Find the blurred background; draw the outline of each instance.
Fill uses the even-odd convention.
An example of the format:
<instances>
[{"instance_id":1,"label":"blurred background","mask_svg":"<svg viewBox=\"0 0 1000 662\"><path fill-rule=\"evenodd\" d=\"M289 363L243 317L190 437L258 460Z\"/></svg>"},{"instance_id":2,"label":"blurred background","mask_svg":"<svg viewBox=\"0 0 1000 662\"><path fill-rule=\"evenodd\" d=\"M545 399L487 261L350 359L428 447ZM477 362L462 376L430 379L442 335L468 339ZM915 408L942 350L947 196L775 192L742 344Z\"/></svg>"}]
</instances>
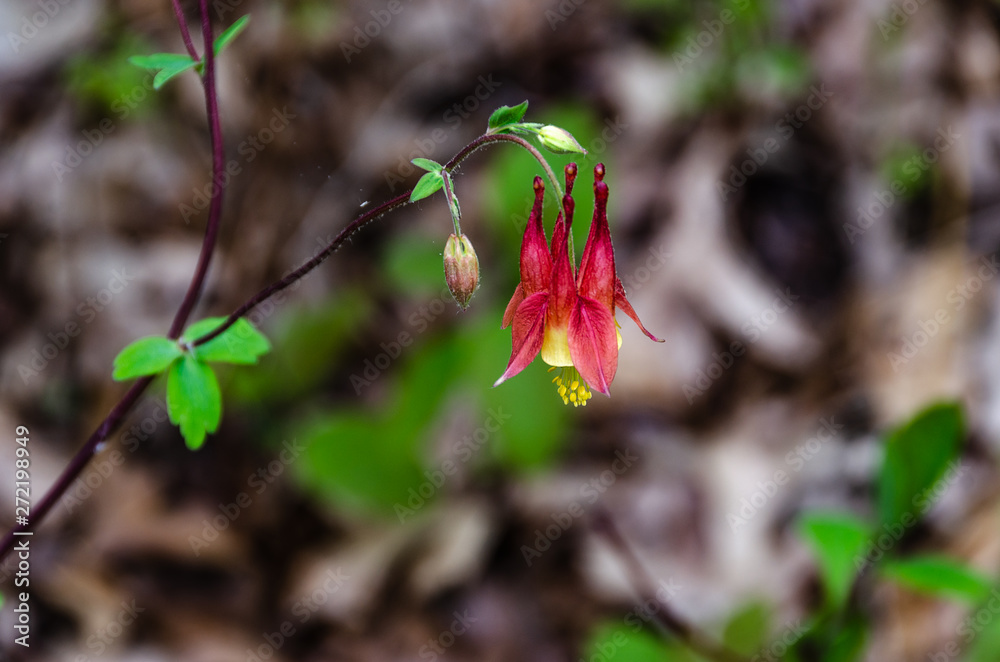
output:
<instances>
[{"instance_id":1,"label":"blurred background","mask_svg":"<svg viewBox=\"0 0 1000 662\"><path fill-rule=\"evenodd\" d=\"M610 399L597 395L584 410L563 406L541 361L494 390L511 348L500 317L518 279L518 251L539 167L529 155L505 144L475 153L457 171L456 188L483 274L470 310L460 313L445 288L441 260L451 223L441 194L371 223L292 291L249 316L274 344L259 366L221 368L224 422L201 450L191 453L166 418L163 383L156 383L32 538L31 649L14 645L13 563L4 565L0 653L23 660L695 660L655 624L660 601L714 638L756 660L995 660L1000 627L979 588L953 597L869 571L848 591L860 558L931 554L957 561L983 586L1000 568L996 458L1000 437L998 246L1000 242L1000 10L991 1L428 0L212 0L209 11L217 32L250 13L250 26L218 59L218 85L228 167L220 243L195 318L227 314L250 295L308 259L360 212L408 189L419 177L411 158L444 162L483 131L494 108L530 101L526 121L560 124L590 152L578 160L576 246L583 247L592 205L592 168L605 162L618 269L634 306L661 344L650 343L623 315L620 363ZM202 88L191 71L153 92L151 74L126 62L129 55L185 51L168 0L7 0L0 8L0 415L3 485L14 483L14 427L30 428L32 500L36 502L126 388L111 380L111 360L129 341L167 331L194 269L207 215L211 160ZM802 518L821 511L870 524L867 552L848 544L849 523L830 538ZM891 486L905 480L926 503L902 526L888 516ZM609 517L646 571L638 577L594 518ZM937 426L900 427L934 402ZM197 2L182 1L199 49ZM3 524L13 522L12 488L5 488Z\"/></svg>"}]
</instances>

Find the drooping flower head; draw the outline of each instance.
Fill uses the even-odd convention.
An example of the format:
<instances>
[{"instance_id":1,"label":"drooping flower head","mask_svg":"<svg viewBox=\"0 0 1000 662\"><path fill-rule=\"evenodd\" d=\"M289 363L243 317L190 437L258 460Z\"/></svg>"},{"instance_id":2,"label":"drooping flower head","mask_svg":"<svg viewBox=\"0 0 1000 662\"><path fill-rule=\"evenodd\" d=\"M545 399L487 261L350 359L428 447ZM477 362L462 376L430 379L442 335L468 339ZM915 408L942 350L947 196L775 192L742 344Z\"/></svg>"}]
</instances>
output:
<instances>
[{"instance_id":1,"label":"drooping flower head","mask_svg":"<svg viewBox=\"0 0 1000 662\"><path fill-rule=\"evenodd\" d=\"M495 386L518 374L540 353L543 361L559 371L554 378L558 392L565 404L584 405L592 396L591 388L607 395L617 369L618 351L622 341L614 315L616 306L622 309L650 339L662 342L646 330L626 298L624 288L617 274L607 215L608 187L604 181L605 167L599 163L594 170L595 210L579 269L574 272L568 246L574 211L574 202L571 195L577 172L576 163L565 167L566 190L563 200L565 217L560 213L554 226L551 245L547 245L542 219L544 186L540 177L534 179L535 200L523 237L520 258L521 279L504 313L502 328L512 325L512 353L506 369Z\"/></svg>"}]
</instances>

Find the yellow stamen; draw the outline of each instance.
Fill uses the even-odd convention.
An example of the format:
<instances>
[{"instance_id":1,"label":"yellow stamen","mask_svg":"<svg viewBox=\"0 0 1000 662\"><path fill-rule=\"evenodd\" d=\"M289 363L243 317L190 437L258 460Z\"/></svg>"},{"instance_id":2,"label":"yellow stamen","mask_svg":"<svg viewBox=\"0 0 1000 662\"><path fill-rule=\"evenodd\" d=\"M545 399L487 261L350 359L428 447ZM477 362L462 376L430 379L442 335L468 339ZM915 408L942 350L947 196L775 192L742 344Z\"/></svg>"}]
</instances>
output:
<instances>
[{"instance_id":1,"label":"yellow stamen","mask_svg":"<svg viewBox=\"0 0 1000 662\"><path fill-rule=\"evenodd\" d=\"M584 382L575 368L571 366L566 367L560 367L553 381L557 386L557 391L563 402L567 405L571 403L575 406L586 406L587 402L593 395L588 385ZM549 372L556 370L556 367L550 367Z\"/></svg>"}]
</instances>

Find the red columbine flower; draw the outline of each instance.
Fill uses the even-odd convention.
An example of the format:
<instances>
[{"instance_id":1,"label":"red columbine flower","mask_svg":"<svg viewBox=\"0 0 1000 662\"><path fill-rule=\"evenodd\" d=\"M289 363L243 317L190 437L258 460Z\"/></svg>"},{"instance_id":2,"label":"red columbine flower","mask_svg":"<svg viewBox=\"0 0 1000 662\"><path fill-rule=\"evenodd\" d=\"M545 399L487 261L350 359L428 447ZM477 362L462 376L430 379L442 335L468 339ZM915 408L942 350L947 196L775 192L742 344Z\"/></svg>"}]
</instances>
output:
<instances>
[{"instance_id":1,"label":"red columbine flower","mask_svg":"<svg viewBox=\"0 0 1000 662\"><path fill-rule=\"evenodd\" d=\"M524 233L520 258L521 279L504 314L502 328L512 325L512 353L506 370L494 386L521 372L539 353L552 370L561 369L553 380L565 404L584 405L592 396L591 388L609 396L609 386L617 370L618 350L622 342L614 315L616 306L620 307L650 339L662 342L646 330L626 298L624 289L615 269L614 254L607 217L608 188L604 180L604 164L597 164L594 173L595 211L579 269L575 276L567 244L573 218L574 204L571 194L577 172L576 163L565 167L566 193L563 200L566 216L558 215L549 250L542 222L543 183L540 177L534 179L535 201Z\"/></svg>"}]
</instances>

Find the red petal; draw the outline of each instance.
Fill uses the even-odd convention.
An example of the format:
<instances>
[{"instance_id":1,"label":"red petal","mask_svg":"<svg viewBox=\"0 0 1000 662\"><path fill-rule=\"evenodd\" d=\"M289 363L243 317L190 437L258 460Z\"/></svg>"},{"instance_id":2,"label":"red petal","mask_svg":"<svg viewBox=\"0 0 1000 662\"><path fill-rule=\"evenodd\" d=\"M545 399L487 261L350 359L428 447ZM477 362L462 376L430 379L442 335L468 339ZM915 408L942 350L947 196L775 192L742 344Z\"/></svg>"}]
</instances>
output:
<instances>
[{"instance_id":1,"label":"red petal","mask_svg":"<svg viewBox=\"0 0 1000 662\"><path fill-rule=\"evenodd\" d=\"M609 396L609 386L617 371L618 351L616 326L611 312L600 303L591 299L580 297L571 315L568 337L568 342L573 363L583 378L591 388Z\"/></svg>"},{"instance_id":2,"label":"red petal","mask_svg":"<svg viewBox=\"0 0 1000 662\"><path fill-rule=\"evenodd\" d=\"M521 281L525 295L529 296L548 287L551 269L551 259L549 253L543 225L542 212L544 193L544 186L540 177L536 176L534 180L535 199L523 237L520 256L520 263Z\"/></svg>"},{"instance_id":3,"label":"red petal","mask_svg":"<svg viewBox=\"0 0 1000 662\"><path fill-rule=\"evenodd\" d=\"M569 257L567 244L570 225L563 218L561 214L557 219L553 234L553 265L551 273L551 280L548 287L550 297L548 317L546 324L557 327L565 327L577 298L576 286ZM572 203L567 208L568 213L572 214ZM572 222L572 215L568 219Z\"/></svg>"},{"instance_id":4,"label":"red petal","mask_svg":"<svg viewBox=\"0 0 1000 662\"><path fill-rule=\"evenodd\" d=\"M493 385L497 386L520 372L536 357L542 347L545 318L548 305L548 293L537 293L528 297L522 302L513 318L512 341L512 351L507 368L501 377Z\"/></svg>"},{"instance_id":5,"label":"red petal","mask_svg":"<svg viewBox=\"0 0 1000 662\"><path fill-rule=\"evenodd\" d=\"M589 297L605 305L609 311L613 310L615 290L616 272L613 246L607 216L608 186L600 179L603 175L603 165L599 164L595 169L595 208L590 230L581 261L578 278L578 288L580 296Z\"/></svg>"},{"instance_id":6,"label":"red petal","mask_svg":"<svg viewBox=\"0 0 1000 662\"><path fill-rule=\"evenodd\" d=\"M648 331L641 322L637 314L627 299L625 291L620 279L616 279L615 290L615 296L614 300L616 306L624 311L635 323L639 327L641 331L651 339L657 342L664 342L664 340L658 338Z\"/></svg>"},{"instance_id":7,"label":"red petal","mask_svg":"<svg viewBox=\"0 0 1000 662\"><path fill-rule=\"evenodd\" d=\"M512 322L515 314L518 307L525 298L522 284L519 282L504 312L501 329L506 329Z\"/></svg>"}]
</instances>

